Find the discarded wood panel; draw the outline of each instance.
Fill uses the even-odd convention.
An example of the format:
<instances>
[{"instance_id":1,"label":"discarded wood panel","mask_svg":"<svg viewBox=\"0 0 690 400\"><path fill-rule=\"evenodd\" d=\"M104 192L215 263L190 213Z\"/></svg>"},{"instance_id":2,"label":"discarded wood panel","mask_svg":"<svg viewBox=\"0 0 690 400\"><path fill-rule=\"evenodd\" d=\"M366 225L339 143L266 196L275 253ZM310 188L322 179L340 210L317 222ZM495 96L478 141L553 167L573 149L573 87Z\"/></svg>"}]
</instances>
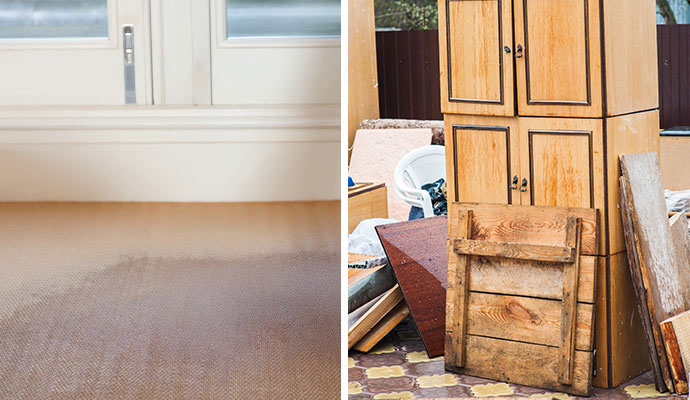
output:
<instances>
[{"instance_id":1,"label":"discarded wood panel","mask_svg":"<svg viewBox=\"0 0 690 400\"><path fill-rule=\"evenodd\" d=\"M388 291L348 329L348 349L353 347L357 343L403 299L401 290L397 284Z\"/></svg>"},{"instance_id":2,"label":"discarded wood panel","mask_svg":"<svg viewBox=\"0 0 690 400\"><path fill-rule=\"evenodd\" d=\"M356 350L363 352L368 352L409 314L409 309L407 305L404 301L402 301L392 310L361 339L353 348Z\"/></svg>"},{"instance_id":3,"label":"discarded wood panel","mask_svg":"<svg viewBox=\"0 0 690 400\"><path fill-rule=\"evenodd\" d=\"M648 291L652 299L650 310L659 322L690 309L690 264L683 265L673 244L670 227L668 220L659 165L656 153L622 154L620 158L622 175L627 181L630 197L628 201L631 208L635 235L641 246L641 259L646 268L642 269L645 281L649 283Z\"/></svg>"},{"instance_id":4,"label":"discarded wood panel","mask_svg":"<svg viewBox=\"0 0 690 400\"><path fill-rule=\"evenodd\" d=\"M480 292L498 293L561 300L563 293L563 268L554 268L553 263L533 262L525 260L508 259L489 257L473 257L470 262L470 290ZM594 303L594 285L597 262L597 256L581 256L580 272L578 286L578 300L587 303Z\"/></svg>"},{"instance_id":5,"label":"discarded wood panel","mask_svg":"<svg viewBox=\"0 0 690 400\"><path fill-rule=\"evenodd\" d=\"M598 215L596 209L485 205L452 203L449 210L448 273L446 337L446 369L459 373L535 386L580 395L588 395L591 387L591 374L593 362L594 302L595 294ZM583 256L583 246L586 242L591 256ZM545 282L543 288L533 282ZM474 271L481 271L475 278Z\"/></svg>"},{"instance_id":6,"label":"discarded wood panel","mask_svg":"<svg viewBox=\"0 0 690 400\"><path fill-rule=\"evenodd\" d=\"M637 298L638 310L642 324L655 382L656 390L660 392L665 392L671 388L670 374L666 360L665 352L659 352L658 342L655 338L655 333L658 329L648 306L650 300L645 287L640 256L640 244L635 235L635 228L633 223L632 210L630 203L631 196L626 177L621 176L619 180L620 188L620 208L622 217L623 229L626 244L628 263L635 293Z\"/></svg>"},{"instance_id":7,"label":"discarded wood panel","mask_svg":"<svg viewBox=\"0 0 690 400\"><path fill-rule=\"evenodd\" d=\"M479 204L470 203L458 203L462 207L474 210L476 216L473 220L473 239L497 242L507 242L553 246L562 246L564 242L568 216L578 216L582 218L583 239L582 250L582 255L596 255L597 247L597 214L595 209L555 207L540 207L534 206ZM482 212L488 209L492 212Z\"/></svg>"},{"instance_id":8,"label":"discarded wood panel","mask_svg":"<svg viewBox=\"0 0 690 400\"><path fill-rule=\"evenodd\" d=\"M673 390L673 379L659 323L690 309L690 267L682 233L678 224L675 241L668 219L657 155L653 153L620 155L621 173L621 202L624 219L624 225L632 275L641 291L638 295L638 300L649 312L649 325L644 328L652 330L647 335L651 353L655 353L659 363L655 376L658 389L665 389Z\"/></svg>"},{"instance_id":9,"label":"discarded wood panel","mask_svg":"<svg viewBox=\"0 0 690 400\"><path fill-rule=\"evenodd\" d=\"M348 329L352 327L365 313L385 295L385 292L364 305L360 307L354 311L348 314Z\"/></svg>"},{"instance_id":10,"label":"discarded wood panel","mask_svg":"<svg viewBox=\"0 0 690 400\"><path fill-rule=\"evenodd\" d=\"M445 318L445 308L447 273L446 243L448 234L448 225L446 215L378 226L376 230L404 296L427 352L430 358L444 354Z\"/></svg>"},{"instance_id":11,"label":"discarded wood panel","mask_svg":"<svg viewBox=\"0 0 690 400\"><path fill-rule=\"evenodd\" d=\"M572 385L563 385L558 382L559 348L549 346L468 335L467 340L467 351L466 366L461 370L464 374L535 387L582 396L590 396L593 357L591 351L575 351L573 381Z\"/></svg>"},{"instance_id":12,"label":"discarded wood panel","mask_svg":"<svg viewBox=\"0 0 690 400\"><path fill-rule=\"evenodd\" d=\"M373 273L384 267L383 266L376 267L367 269L355 268L348 268L348 287L360 281L368 276Z\"/></svg>"},{"instance_id":13,"label":"discarded wood panel","mask_svg":"<svg viewBox=\"0 0 690 400\"><path fill-rule=\"evenodd\" d=\"M688 377L687 373L690 368L690 310L679 315L663 321L660 325L669 361L669 365L672 373L676 393L681 394L688 393Z\"/></svg>"},{"instance_id":14,"label":"discarded wood panel","mask_svg":"<svg viewBox=\"0 0 690 400\"><path fill-rule=\"evenodd\" d=\"M470 292L469 299L467 325L468 335L474 335L525 342L557 347L561 345L561 318L562 302L558 300L550 300L525 297ZM576 340L576 349L586 351L591 350L593 337L592 328L594 308L592 304L578 303Z\"/></svg>"}]
</instances>

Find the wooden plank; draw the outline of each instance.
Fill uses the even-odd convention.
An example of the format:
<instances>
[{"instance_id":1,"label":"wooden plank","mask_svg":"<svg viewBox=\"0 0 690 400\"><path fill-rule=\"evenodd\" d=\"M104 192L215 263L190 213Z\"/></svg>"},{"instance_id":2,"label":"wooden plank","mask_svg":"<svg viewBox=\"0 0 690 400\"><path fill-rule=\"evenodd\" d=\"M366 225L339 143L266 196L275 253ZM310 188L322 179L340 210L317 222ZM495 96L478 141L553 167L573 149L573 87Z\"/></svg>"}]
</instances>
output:
<instances>
[{"instance_id":1,"label":"wooden plank","mask_svg":"<svg viewBox=\"0 0 690 400\"><path fill-rule=\"evenodd\" d=\"M359 341L397 305L402 299L402 292L397 284L387 292L360 318L348 329L348 349L352 348Z\"/></svg>"},{"instance_id":2,"label":"wooden plank","mask_svg":"<svg viewBox=\"0 0 690 400\"><path fill-rule=\"evenodd\" d=\"M661 322L660 326L664 338L664 342L674 379L675 393L682 394L688 393L688 377L687 373L690 368L690 310L676 316Z\"/></svg>"},{"instance_id":3,"label":"wooden plank","mask_svg":"<svg viewBox=\"0 0 690 400\"><path fill-rule=\"evenodd\" d=\"M469 281L468 272L469 264L468 257L455 254L449 239L447 246L448 256L448 272L446 298L446 329L444 349L445 353L444 359L446 369L453 370L464 365L465 357L465 346L467 303ZM465 238L470 236L472 232L473 211L453 206L449 216L449 233L451 238Z\"/></svg>"},{"instance_id":4,"label":"wooden plank","mask_svg":"<svg viewBox=\"0 0 690 400\"><path fill-rule=\"evenodd\" d=\"M359 281L365 278L375 272L384 267L385 266L379 266L377 267L364 269L356 268L348 268L348 287Z\"/></svg>"},{"instance_id":5,"label":"wooden plank","mask_svg":"<svg viewBox=\"0 0 690 400\"><path fill-rule=\"evenodd\" d=\"M448 221L446 215L391 224L376 226L376 231L402 291L427 352L430 358L444 354L445 326L445 310L448 263L445 243L448 236Z\"/></svg>"},{"instance_id":6,"label":"wooden plank","mask_svg":"<svg viewBox=\"0 0 690 400\"><path fill-rule=\"evenodd\" d=\"M517 243L497 242L493 242L482 240L459 239L454 241L454 251L461 255L496 257L560 263L570 263L574 261L574 249L566 246L548 246Z\"/></svg>"},{"instance_id":7,"label":"wooden plank","mask_svg":"<svg viewBox=\"0 0 690 400\"><path fill-rule=\"evenodd\" d=\"M552 263L532 262L524 260L517 260L483 257L473 257L470 262L470 290L482 292L527 296L548 299L561 300L563 293L563 267ZM581 256L580 277L578 283L578 301L586 303L594 303L597 256Z\"/></svg>"},{"instance_id":8,"label":"wooden plank","mask_svg":"<svg viewBox=\"0 0 690 400\"><path fill-rule=\"evenodd\" d=\"M363 220L373 218L388 218L388 212L387 187L383 184L372 184L368 186L361 187L354 191L348 193L348 233L352 233L359 223Z\"/></svg>"},{"instance_id":9,"label":"wooden plank","mask_svg":"<svg viewBox=\"0 0 690 400\"><path fill-rule=\"evenodd\" d=\"M556 372L558 368L559 349L555 347L469 335L467 339L467 362L465 367L458 370L463 374L525 385L538 387L579 396L589 396L593 356L592 352L576 351L574 362L575 366L572 385L563 385L558 382L558 376Z\"/></svg>"},{"instance_id":10,"label":"wooden plank","mask_svg":"<svg viewBox=\"0 0 690 400\"><path fill-rule=\"evenodd\" d=\"M562 302L558 300L550 300L516 296L470 292L469 297L467 325L467 331L468 335L482 336L524 342L528 342L555 347L561 346L561 334ZM593 348L592 336L593 316L594 308L592 304L577 303L576 319L575 349L590 352Z\"/></svg>"},{"instance_id":11,"label":"wooden plank","mask_svg":"<svg viewBox=\"0 0 690 400\"><path fill-rule=\"evenodd\" d=\"M568 216L574 216L582 219L582 255L597 255L598 233L597 229L598 213L596 209L584 208L522 206L512 205L497 205L466 203L458 203L459 207L471 208L475 214L473 222L471 239L480 240L547 245L554 246L562 246L564 242L566 233Z\"/></svg>"},{"instance_id":12,"label":"wooden plank","mask_svg":"<svg viewBox=\"0 0 690 400\"><path fill-rule=\"evenodd\" d=\"M631 271L631 275L637 298L639 312L643 326L657 391L664 392L672 388L670 375L664 349L659 347L659 340L658 324L653 312L650 308L652 300L648 292L648 285L645 281L645 264L642 258L641 243L636 231L636 226L633 214L632 196L629 181L624 175L619 178L620 190L620 207L622 218L624 236L626 243L628 263Z\"/></svg>"},{"instance_id":13,"label":"wooden plank","mask_svg":"<svg viewBox=\"0 0 690 400\"><path fill-rule=\"evenodd\" d=\"M571 263L565 263L564 267L563 292L561 320L561 340L559 349L560 353L559 372L559 382L566 385L571 385L573 373L575 344L577 317L577 295L580 265L581 229L581 219L572 217L568 217L568 227L566 231L566 246L575 250L575 260ZM592 331L591 325L588 331Z\"/></svg>"},{"instance_id":14,"label":"wooden plank","mask_svg":"<svg viewBox=\"0 0 690 400\"><path fill-rule=\"evenodd\" d=\"M409 309L404 301L401 301L378 323L353 347L356 350L363 352L368 352L409 314Z\"/></svg>"}]
</instances>

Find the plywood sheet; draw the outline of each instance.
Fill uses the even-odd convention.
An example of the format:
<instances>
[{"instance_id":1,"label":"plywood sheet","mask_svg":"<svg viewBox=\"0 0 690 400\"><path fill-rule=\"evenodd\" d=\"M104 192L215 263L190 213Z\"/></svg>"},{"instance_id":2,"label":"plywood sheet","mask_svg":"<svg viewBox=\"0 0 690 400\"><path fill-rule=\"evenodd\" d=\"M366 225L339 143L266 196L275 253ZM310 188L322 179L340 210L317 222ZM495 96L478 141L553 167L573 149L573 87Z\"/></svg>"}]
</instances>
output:
<instances>
[{"instance_id":1,"label":"plywood sheet","mask_svg":"<svg viewBox=\"0 0 690 400\"><path fill-rule=\"evenodd\" d=\"M445 318L445 306L447 273L446 242L448 235L448 224L445 215L417 220L378 226L376 229L387 256L402 290L430 359L444 353Z\"/></svg>"},{"instance_id":2,"label":"plywood sheet","mask_svg":"<svg viewBox=\"0 0 690 400\"><path fill-rule=\"evenodd\" d=\"M395 167L402 157L414 149L431 144L432 133L431 129L376 129L372 130L358 130L355 136L349 170L349 175L357 182L384 182L388 189L388 211L389 217L401 221L407 221L409 214L410 206L395 194L393 176Z\"/></svg>"}]
</instances>

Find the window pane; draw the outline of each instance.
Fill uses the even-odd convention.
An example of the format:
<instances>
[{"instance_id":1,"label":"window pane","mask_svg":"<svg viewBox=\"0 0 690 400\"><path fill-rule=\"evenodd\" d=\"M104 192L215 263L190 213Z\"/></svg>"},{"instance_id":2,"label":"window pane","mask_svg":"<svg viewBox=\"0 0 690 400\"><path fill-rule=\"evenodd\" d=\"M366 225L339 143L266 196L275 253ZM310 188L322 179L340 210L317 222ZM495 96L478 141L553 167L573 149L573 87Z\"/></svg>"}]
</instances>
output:
<instances>
[{"instance_id":1,"label":"window pane","mask_svg":"<svg viewBox=\"0 0 690 400\"><path fill-rule=\"evenodd\" d=\"M106 38L108 34L107 0L0 0L0 39L29 38Z\"/></svg>"},{"instance_id":2,"label":"window pane","mask_svg":"<svg viewBox=\"0 0 690 400\"><path fill-rule=\"evenodd\" d=\"M227 38L262 37L340 37L340 0L227 0Z\"/></svg>"}]
</instances>

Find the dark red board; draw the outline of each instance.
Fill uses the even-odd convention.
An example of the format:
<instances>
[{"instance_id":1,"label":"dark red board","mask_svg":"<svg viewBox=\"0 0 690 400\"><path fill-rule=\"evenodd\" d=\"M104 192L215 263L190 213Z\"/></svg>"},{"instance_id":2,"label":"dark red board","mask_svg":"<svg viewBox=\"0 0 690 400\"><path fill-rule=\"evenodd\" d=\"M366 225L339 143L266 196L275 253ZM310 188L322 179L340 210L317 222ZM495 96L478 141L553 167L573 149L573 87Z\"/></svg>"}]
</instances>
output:
<instances>
[{"instance_id":1,"label":"dark red board","mask_svg":"<svg viewBox=\"0 0 690 400\"><path fill-rule=\"evenodd\" d=\"M399 284L426 349L430 358L444 354L446 289L447 285L447 266L446 243L448 237L447 216L434 217L378 226L376 230Z\"/></svg>"}]
</instances>

